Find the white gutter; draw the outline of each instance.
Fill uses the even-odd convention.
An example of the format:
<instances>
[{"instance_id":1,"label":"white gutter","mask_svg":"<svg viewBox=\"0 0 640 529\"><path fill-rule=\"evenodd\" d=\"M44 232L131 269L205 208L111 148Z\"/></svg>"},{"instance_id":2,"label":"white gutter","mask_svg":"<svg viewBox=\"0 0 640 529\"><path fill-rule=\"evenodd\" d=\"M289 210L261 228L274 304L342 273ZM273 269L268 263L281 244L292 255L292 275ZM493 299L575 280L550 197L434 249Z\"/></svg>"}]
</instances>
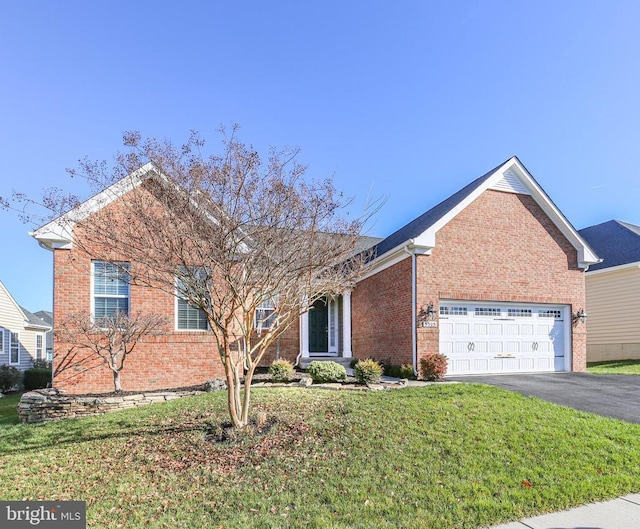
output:
<instances>
[{"instance_id":1,"label":"white gutter","mask_svg":"<svg viewBox=\"0 0 640 529\"><path fill-rule=\"evenodd\" d=\"M587 271L586 275L590 276L608 273L610 272L614 272L627 269L640 268L640 262L636 261L636 262L629 263L591 271Z\"/></svg>"},{"instance_id":2,"label":"white gutter","mask_svg":"<svg viewBox=\"0 0 640 529\"><path fill-rule=\"evenodd\" d=\"M417 366L417 326L416 322L417 318L417 309L416 305L417 301L417 266L416 253L410 247L414 242L412 239L408 244L403 247L403 250L411 256L412 262L411 290L412 296L412 352L414 375L418 375Z\"/></svg>"}]
</instances>

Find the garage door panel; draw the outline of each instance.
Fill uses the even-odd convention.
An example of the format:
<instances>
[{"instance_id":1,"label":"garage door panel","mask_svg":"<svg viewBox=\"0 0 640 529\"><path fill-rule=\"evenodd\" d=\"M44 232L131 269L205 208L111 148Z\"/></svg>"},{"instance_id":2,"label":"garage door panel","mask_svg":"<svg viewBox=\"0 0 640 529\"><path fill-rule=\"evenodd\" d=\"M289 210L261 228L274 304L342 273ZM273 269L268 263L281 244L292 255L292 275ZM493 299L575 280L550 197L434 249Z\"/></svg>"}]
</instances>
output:
<instances>
[{"instance_id":1,"label":"garage door panel","mask_svg":"<svg viewBox=\"0 0 640 529\"><path fill-rule=\"evenodd\" d=\"M461 302L440 302L440 351L449 358L449 374L460 374L547 371L565 370L565 332L569 332L566 323L561 317L568 310L561 306L526 306L510 303L499 304L491 303L486 305Z\"/></svg>"},{"instance_id":2,"label":"garage door panel","mask_svg":"<svg viewBox=\"0 0 640 529\"><path fill-rule=\"evenodd\" d=\"M534 326L531 324L521 324L520 327L519 333L520 335L529 336L533 336L534 332Z\"/></svg>"},{"instance_id":3,"label":"garage door panel","mask_svg":"<svg viewBox=\"0 0 640 529\"><path fill-rule=\"evenodd\" d=\"M506 353L509 354L516 354L520 353L520 342L512 341L508 341L507 344L507 348Z\"/></svg>"},{"instance_id":4,"label":"garage door panel","mask_svg":"<svg viewBox=\"0 0 640 529\"><path fill-rule=\"evenodd\" d=\"M512 323L511 324L507 324L505 327L505 332L504 334L509 335L516 336L514 335L519 335L520 331L520 327L518 324Z\"/></svg>"},{"instance_id":5,"label":"garage door panel","mask_svg":"<svg viewBox=\"0 0 640 529\"><path fill-rule=\"evenodd\" d=\"M520 358L518 368L523 371L531 371L535 370L536 366L536 361L532 358Z\"/></svg>"},{"instance_id":6,"label":"garage door panel","mask_svg":"<svg viewBox=\"0 0 640 529\"><path fill-rule=\"evenodd\" d=\"M453 323L447 322L442 322L440 326L440 335L443 336L452 336L454 333L454 328Z\"/></svg>"},{"instance_id":7,"label":"garage door panel","mask_svg":"<svg viewBox=\"0 0 640 529\"><path fill-rule=\"evenodd\" d=\"M473 328L474 335L479 336L484 336L488 335L488 324L484 323L474 323Z\"/></svg>"}]
</instances>

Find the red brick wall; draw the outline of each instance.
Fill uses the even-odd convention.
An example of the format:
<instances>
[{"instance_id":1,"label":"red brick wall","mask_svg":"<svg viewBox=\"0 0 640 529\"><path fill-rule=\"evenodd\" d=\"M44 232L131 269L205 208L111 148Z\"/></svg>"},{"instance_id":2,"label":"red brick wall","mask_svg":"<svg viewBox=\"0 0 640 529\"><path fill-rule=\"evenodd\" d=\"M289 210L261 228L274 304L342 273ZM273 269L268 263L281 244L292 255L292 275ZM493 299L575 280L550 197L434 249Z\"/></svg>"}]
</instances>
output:
<instances>
[{"instance_id":1,"label":"red brick wall","mask_svg":"<svg viewBox=\"0 0 640 529\"><path fill-rule=\"evenodd\" d=\"M437 314L440 299L569 304L573 312L585 306L584 272L578 268L576 251L530 196L487 190L436 234L436 246L430 255L417 255L417 309L433 302ZM358 335L358 344L363 344L363 350L358 350L359 356L372 354L382 361L389 356L394 363L411 362L411 325L410 258L358 284L354 292L354 336ZM573 327L572 344L573 371L586 370L586 327L579 324ZM439 328L418 328L418 355L439 350ZM369 303L377 304L399 316L374 319ZM398 300L394 300L393 280L397 282L395 288ZM364 331L357 329L362 324Z\"/></svg>"},{"instance_id":2,"label":"red brick wall","mask_svg":"<svg viewBox=\"0 0 640 529\"><path fill-rule=\"evenodd\" d=\"M138 343L135 349L127 359L121 375L122 386L125 391L167 388L187 386L203 383L212 378L224 376L213 334L202 331L174 331L175 311L175 297L152 288L132 285L130 295L130 308L131 312L158 313L169 316L171 333L160 337L149 337ZM72 313L88 313L91 309L91 259L77 250L54 250L54 318L61 323ZM53 385L70 393L101 392L113 391L113 380L111 372L100 362L93 360L88 364L94 368L86 371L87 364L64 370L55 377ZM55 353L58 357L69 350L69 345L55 341L54 346Z\"/></svg>"},{"instance_id":3,"label":"red brick wall","mask_svg":"<svg viewBox=\"0 0 640 529\"><path fill-rule=\"evenodd\" d=\"M130 286L130 313L157 313L167 316L169 323L169 333L160 337L148 337L140 341L126 360L121 376L122 390L133 391L190 386L203 383L213 378L224 378L224 373L214 335L206 331L179 331L175 329L175 297L157 288L135 285ZM88 314L91 310L91 260L90 255L76 248L68 250L59 249L54 251L54 317L57 322L62 322L73 314ZM57 336L54 340L54 363L57 373L54 379L54 386L71 393L93 393L113 391L113 376L106 364L82 351L74 359L73 366L61 370L63 357L71 348L70 344L62 343ZM298 323L296 322L280 339L280 357L294 361L299 351ZM261 364L266 366L275 358L277 346L273 345L266 355ZM128 262L127 255L119 255L115 249L110 249L108 258ZM119 215L118 202L114 202L102 211ZM153 198L149 193L145 202L150 208L153 204ZM75 236L82 237L82 228L77 226ZM103 254L94 248L89 253L96 255ZM137 263L131 263L133 272Z\"/></svg>"},{"instance_id":4,"label":"red brick wall","mask_svg":"<svg viewBox=\"0 0 640 529\"><path fill-rule=\"evenodd\" d=\"M127 359L121 375L122 389L128 391L184 387L203 383L213 378L225 378L215 339L212 333L204 331L175 331L175 296L149 287L132 285L130 295L130 312L159 313L167 316L170 321L170 333L160 337L149 337L138 343L135 349ZM91 258L77 250L54 250L54 317L60 323L73 313L88 313L91 309ZM96 358L82 354L74 358L75 365L61 371L54 379L54 386L70 393L96 393L113 391L113 377L110 370ZM294 361L299 351L298 326L296 321L280 339L280 357ZM70 345L56 340L54 344L56 371L61 367L62 356L70 349ZM275 358L276 350L275 344L265 355L262 365L268 365ZM80 363L83 358L88 361Z\"/></svg>"},{"instance_id":5,"label":"red brick wall","mask_svg":"<svg viewBox=\"0 0 640 529\"><path fill-rule=\"evenodd\" d=\"M406 259L388 268L377 274L358 283L352 294L352 339L353 357L358 358L370 357L397 365L412 362L411 272L412 268L411 257L407 255Z\"/></svg>"}]
</instances>

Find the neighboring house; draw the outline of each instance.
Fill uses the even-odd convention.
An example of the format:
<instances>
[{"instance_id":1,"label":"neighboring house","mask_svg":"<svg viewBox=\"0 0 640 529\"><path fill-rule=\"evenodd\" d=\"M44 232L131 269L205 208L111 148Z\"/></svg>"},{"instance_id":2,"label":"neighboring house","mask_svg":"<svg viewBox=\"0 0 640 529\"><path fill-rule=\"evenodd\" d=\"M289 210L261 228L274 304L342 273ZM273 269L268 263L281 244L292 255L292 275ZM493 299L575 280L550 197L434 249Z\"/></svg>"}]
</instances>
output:
<instances>
[{"instance_id":1,"label":"neighboring house","mask_svg":"<svg viewBox=\"0 0 640 529\"><path fill-rule=\"evenodd\" d=\"M14 366L23 371L32 367L35 359L46 359L46 333L53 328L44 321L18 304L0 280L0 365L7 365Z\"/></svg>"},{"instance_id":2,"label":"neighboring house","mask_svg":"<svg viewBox=\"0 0 640 529\"><path fill-rule=\"evenodd\" d=\"M53 313L50 311L41 310L33 313L51 327L51 330L46 333L46 358L49 362L53 360L53 345L54 341L53 320Z\"/></svg>"},{"instance_id":3,"label":"neighboring house","mask_svg":"<svg viewBox=\"0 0 640 529\"><path fill-rule=\"evenodd\" d=\"M317 301L279 340L268 361L277 355L305 364L315 358L349 359L370 357L395 364L411 364L417 369L421 355L439 351L449 358L449 374L569 371L586 370L586 326L575 317L585 306L584 269L600 260L516 157L512 157L383 240L369 239L374 255L354 289ZM174 296L127 283L108 262L94 261L74 248L73 235L58 218L32 233L39 243L54 252L54 314L57 322L72 312L118 307L139 311L161 311L175 320L175 328L169 335L140 344L122 373L125 389L147 389L197 384L223 374L213 339L192 308ZM55 378L54 384L70 392L111 391L110 374L102 367L88 370L68 370ZM125 193L114 186L86 203L88 211L95 204L103 207Z\"/></svg>"},{"instance_id":4,"label":"neighboring house","mask_svg":"<svg viewBox=\"0 0 640 529\"><path fill-rule=\"evenodd\" d=\"M587 355L588 362L597 361L632 359L640 359L640 324L637 316L640 311L640 227L623 221L611 220L606 222L580 230L582 236L603 260L600 264L591 265L586 274L586 307L588 316Z\"/></svg>"}]
</instances>

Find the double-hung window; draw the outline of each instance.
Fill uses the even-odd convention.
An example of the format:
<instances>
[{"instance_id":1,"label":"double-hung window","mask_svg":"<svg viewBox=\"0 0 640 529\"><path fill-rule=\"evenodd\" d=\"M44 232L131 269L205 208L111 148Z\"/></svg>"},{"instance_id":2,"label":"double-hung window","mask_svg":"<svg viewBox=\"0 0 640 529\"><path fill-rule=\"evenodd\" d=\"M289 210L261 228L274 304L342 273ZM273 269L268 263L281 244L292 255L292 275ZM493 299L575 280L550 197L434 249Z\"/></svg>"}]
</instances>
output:
<instances>
[{"instance_id":1,"label":"double-hung window","mask_svg":"<svg viewBox=\"0 0 640 529\"><path fill-rule=\"evenodd\" d=\"M201 267L191 267L188 269L181 269L176 280L176 324L178 330L208 330L208 321L205 313L198 305L203 299L208 301L207 280L207 272L205 268Z\"/></svg>"},{"instance_id":2,"label":"double-hung window","mask_svg":"<svg viewBox=\"0 0 640 529\"><path fill-rule=\"evenodd\" d=\"M43 360L44 358L43 338L44 334L36 334L35 338L36 342L35 352L36 354L36 359L39 360Z\"/></svg>"},{"instance_id":3,"label":"double-hung window","mask_svg":"<svg viewBox=\"0 0 640 529\"><path fill-rule=\"evenodd\" d=\"M16 365L20 363L20 349L19 334L16 332L10 332L9 335L10 340L9 341L9 350L10 354L9 363L11 365Z\"/></svg>"},{"instance_id":4,"label":"double-hung window","mask_svg":"<svg viewBox=\"0 0 640 529\"><path fill-rule=\"evenodd\" d=\"M276 301L271 295L266 295L257 306L255 314L255 327L259 333L264 329L270 329L275 323L277 317L276 308Z\"/></svg>"},{"instance_id":5,"label":"double-hung window","mask_svg":"<svg viewBox=\"0 0 640 529\"><path fill-rule=\"evenodd\" d=\"M118 313L129 314L130 283L129 271L130 267L129 263L111 263L103 261L93 261L93 312L94 320L98 321L104 318L109 318L113 317Z\"/></svg>"}]
</instances>

